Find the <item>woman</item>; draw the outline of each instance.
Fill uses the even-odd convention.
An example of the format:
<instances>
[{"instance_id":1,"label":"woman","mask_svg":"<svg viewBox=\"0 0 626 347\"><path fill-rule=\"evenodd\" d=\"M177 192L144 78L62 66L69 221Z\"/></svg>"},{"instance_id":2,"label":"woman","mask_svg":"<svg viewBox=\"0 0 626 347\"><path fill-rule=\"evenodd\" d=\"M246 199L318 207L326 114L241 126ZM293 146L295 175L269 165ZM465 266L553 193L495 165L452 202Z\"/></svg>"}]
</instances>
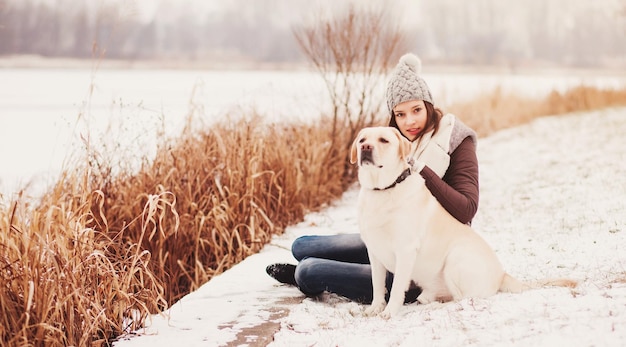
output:
<instances>
[{"instance_id":1,"label":"woman","mask_svg":"<svg viewBox=\"0 0 626 347\"><path fill-rule=\"evenodd\" d=\"M414 172L419 172L425 180L426 186L448 212L462 223L470 224L477 211L479 197L478 164L476 154L476 133L450 114L444 115L435 107L429 87L421 76L421 61L414 54L405 54L399 61L388 83L386 95L390 118L389 125L398 129L412 144L410 161ZM280 282L295 285L307 296L318 295L325 291L334 293L362 303L371 303L372 297L371 271L366 248L359 234L340 234L329 236L303 236L295 240L292 246L292 254L299 261L298 265L286 264L272 264L266 268L267 273ZM406 292L405 302L414 302L421 291L416 285ZM387 280L388 293L394 276L388 273Z\"/></svg>"}]
</instances>

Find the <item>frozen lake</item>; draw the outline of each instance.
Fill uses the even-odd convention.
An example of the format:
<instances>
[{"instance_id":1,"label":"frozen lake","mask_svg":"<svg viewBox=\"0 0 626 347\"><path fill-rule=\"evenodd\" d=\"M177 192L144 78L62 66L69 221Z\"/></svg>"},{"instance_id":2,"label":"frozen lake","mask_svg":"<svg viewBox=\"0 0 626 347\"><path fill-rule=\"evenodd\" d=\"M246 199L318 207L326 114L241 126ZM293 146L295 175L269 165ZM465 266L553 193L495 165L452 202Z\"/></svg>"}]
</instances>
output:
<instances>
[{"instance_id":1,"label":"frozen lake","mask_svg":"<svg viewBox=\"0 0 626 347\"><path fill-rule=\"evenodd\" d=\"M0 186L0 195L7 199L20 187L31 182L33 191L40 191L54 179L63 166L64 161L84 143L81 139L89 137L92 145L116 146L149 157L155 148L154 138L157 129L173 136L180 131L191 109L195 110L196 121L207 124L227 114L254 110L264 115L278 119L303 119L319 115L327 104L327 95L320 76L315 73L302 71L233 71L189 70L125 70L105 69L94 71L87 69L0 69ZM462 73L427 74L423 76L433 91L435 102L440 106L467 99L497 87L525 95L542 96L554 89L563 90L582 84L606 87L626 87L626 76L553 74L480 74Z\"/></svg>"}]
</instances>

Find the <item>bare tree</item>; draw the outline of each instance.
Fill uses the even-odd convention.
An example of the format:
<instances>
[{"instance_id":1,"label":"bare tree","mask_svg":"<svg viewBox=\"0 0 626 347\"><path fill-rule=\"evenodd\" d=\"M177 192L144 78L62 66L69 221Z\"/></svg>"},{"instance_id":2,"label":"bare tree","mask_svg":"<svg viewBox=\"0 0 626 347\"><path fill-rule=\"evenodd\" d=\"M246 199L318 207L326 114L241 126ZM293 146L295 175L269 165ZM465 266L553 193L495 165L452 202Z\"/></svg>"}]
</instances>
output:
<instances>
[{"instance_id":1,"label":"bare tree","mask_svg":"<svg viewBox=\"0 0 626 347\"><path fill-rule=\"evenodd\" d=\"M297 42L324 80L332 102L332 125L331 141L336 142L338 127L348 127L352 139L360 128L374 123L384 104L384 93L381 92L387 72L397 61L398 57L406 51L408 42L405 32L401 30L398 21L391 20L389 13L382 7L377 9L360 7L350 4L345 11L336 11L325 17L320 9L310 24L304 24L293 29Z\"/></svg>"}]
</instances>

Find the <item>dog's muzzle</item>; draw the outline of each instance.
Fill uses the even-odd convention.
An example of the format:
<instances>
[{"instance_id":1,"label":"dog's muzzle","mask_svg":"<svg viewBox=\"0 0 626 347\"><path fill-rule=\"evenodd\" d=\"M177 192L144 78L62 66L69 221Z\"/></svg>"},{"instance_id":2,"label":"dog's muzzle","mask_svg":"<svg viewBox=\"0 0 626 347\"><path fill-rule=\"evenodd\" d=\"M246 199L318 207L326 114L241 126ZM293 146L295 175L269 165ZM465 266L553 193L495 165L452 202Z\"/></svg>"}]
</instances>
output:
<instances>
[{"instance_id":1,"label":"dog's muzzle","mask_svg":"<svg viewBox=\"0 0 626 347\"><path fill-rule=\"evenodd\" d=\"M374 164L373 153L373 147L370 145L365 144L361 146L360 159L361 166L362 165L367 163L371 164Z\"/></svg>"}]
</instances>

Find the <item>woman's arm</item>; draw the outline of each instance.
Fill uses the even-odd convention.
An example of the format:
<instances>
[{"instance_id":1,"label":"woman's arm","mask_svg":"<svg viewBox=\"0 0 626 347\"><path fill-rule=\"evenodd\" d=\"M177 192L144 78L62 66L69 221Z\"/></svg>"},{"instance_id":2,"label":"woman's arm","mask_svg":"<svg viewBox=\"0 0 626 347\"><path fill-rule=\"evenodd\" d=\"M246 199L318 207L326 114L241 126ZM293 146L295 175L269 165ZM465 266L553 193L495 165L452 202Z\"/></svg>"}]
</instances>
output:
<instances>
[{"instance_id":1,"label":"woman's arm","mask_svg":"<svg viewBox=\"0 0 626 347\"><path fill-rule=\"evenodd\" d=\"M471 138L467 136L450 156L450 165L442 179L426 165L420 173L424 179L427 187L444 208L454 217L462 223L466 224L471 222L477 211L479 200L479 177L478 164L475 145Z\"/></svg>"}]
</instances>

